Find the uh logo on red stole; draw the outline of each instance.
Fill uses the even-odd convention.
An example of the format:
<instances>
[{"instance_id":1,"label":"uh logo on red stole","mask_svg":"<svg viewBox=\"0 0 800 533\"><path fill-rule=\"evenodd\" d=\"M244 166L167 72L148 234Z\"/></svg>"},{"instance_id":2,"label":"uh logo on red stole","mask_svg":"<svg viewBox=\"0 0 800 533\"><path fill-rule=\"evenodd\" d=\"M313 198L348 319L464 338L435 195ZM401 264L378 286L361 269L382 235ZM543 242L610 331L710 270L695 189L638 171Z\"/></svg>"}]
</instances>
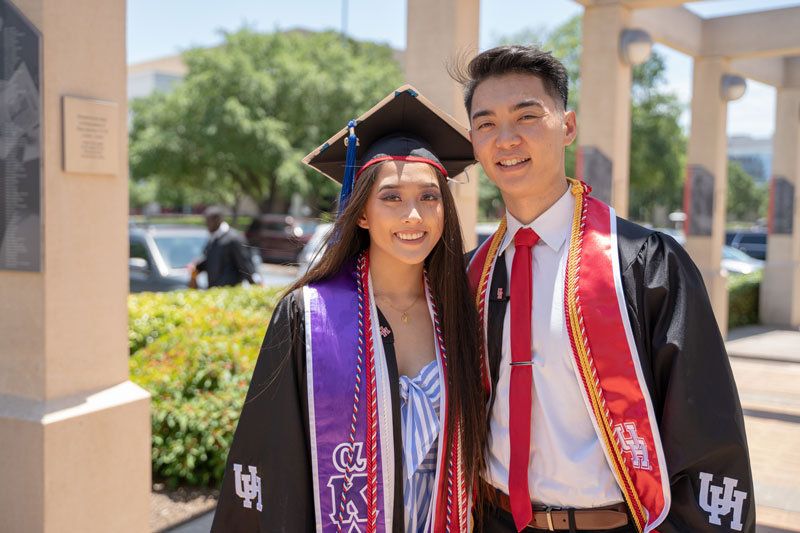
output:
<instances>
[{"instance_id":1,"label":"uh logo on red stole","mask_svg":"<svg viewBox=\"0 0 800 533\"><path fill-rule=\"evenodd\" d=\"M645 439L639 437L634 423L626 422L622 424L617 424L614 428L614 433L623 452L629 454L633 468L643 470L651 470L652 468L649 460L649 456Z\"/></svg>"},{"instance_id":2,"label":"uh logo on red stole","mask_svg":"<svg viewBox=\"0 0 800 533\"><path fill-rule=\"evenodd\" d=\"M367 524L367 475L366 471L367 465L366 459L363 455L363 442L356 442L353 446L353 455L352 462L349 462L350 444L346 442L338 445L332 455L333 466L341 475L331 476L327 484L331 491L332 512L329 516L332 522L337 525L343 490L347 491L345 498L345 506L341 524L345 525L349 524L348 533L362 532L358 525L359 523ZM350 463L350 482L346 487L344 483L345 477Z\"/></svg>"}]
</instances>

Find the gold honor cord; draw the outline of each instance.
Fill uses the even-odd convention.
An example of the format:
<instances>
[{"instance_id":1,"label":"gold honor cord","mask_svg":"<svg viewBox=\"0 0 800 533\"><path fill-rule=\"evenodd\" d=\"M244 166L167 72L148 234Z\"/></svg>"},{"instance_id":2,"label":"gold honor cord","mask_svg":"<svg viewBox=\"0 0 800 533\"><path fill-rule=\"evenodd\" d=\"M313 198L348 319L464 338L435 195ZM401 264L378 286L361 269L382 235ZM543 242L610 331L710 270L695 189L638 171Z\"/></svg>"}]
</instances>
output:
<instances>
[{"instance_id":1,"label":"gold honor cord","mask_svg":"<svg viewBox=\"0 0 800 533\"><path fill-rule=\"evenodd\" d=\"M463 445L463 434L461 424L458 424L456 428L456 442L458 443L457 454L457 460L456 462L458 471L462 473L459 477L458 490L459 529L461 533L465 533L468 529L469 521L467 515L467 509L469 508L467 495L466 480L463 474L464 470ZM475 475L473 472L473 480Z\"/></svg>"},{"instance_id":2,"label":"gold honor cord","mask_svg":"<svg viewBox=\"0 0 800 533\"><path fill-rule=\"evenodd\" d=\"M476 305L479 315L479 322L480 326L479 330L480 338L481 364L482 377L484 377L487 394L491 394L491 379L489 367L487 363L488 359L488 349L485 331L488 319L485 315L485 311L484 300L487 288L491 266L500 244L506 232L507 224L506 216L504 216L496 232L494 233L482 270L476 293Z\"/></svg>"},{"instance_id":3,"label":"gold honor cord","mask_svg":"<svg viewBox=\"0 0 800 533\"><path fill-rule=\"evenodd\" d=\"M493 236L482 271L476 294L476 305L482 318L483 316L483 298L487 289L488 277L491 266L500 244L506 232L507 226L507 219L505 214L497 230Z\"/></svg>"},{"instance_id":4,"label":"gold honor cord","mask_svg":"<svg viewBox=\"0 0 800 533\"><path fill-rule=\"evenodd\" d=\"M585 207L583 185L577 180L567 178L571 184L571 191L575 198L575 204L568 256L568 265L566 275L566 298L573 342L579 361L584 382L597 420L599 424L606 448L611 456L616 475L623 489L627 504L631 511L638 531L642 532L644 527L643 520L647 516L635 489L617 442L613 437L607 409L599 387L594 366L588 355L587 344L582 325L583 321L577 303L577 292L579 264L584 230L583 218Z\"/></svg>"}]
</instances>

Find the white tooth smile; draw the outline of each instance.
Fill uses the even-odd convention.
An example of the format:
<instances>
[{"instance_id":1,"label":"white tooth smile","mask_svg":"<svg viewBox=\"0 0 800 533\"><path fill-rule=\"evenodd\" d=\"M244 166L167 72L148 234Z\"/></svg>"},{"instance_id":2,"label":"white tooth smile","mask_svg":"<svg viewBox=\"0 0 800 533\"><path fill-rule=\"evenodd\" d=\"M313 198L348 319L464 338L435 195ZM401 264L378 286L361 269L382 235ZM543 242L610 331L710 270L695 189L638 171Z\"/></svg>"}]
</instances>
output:
<instances>
[{"instance_id":1,"label":"white tooth smile","mask_svg":"<svg viewBox=\"0 0 800 533\"><path fill-rule=\"evenodd\" d=\"M502 166L511 166L530 160L527 158L514 158L516 159L512 159L501 161L498 164Z\"/></svg>"},{"instance_id":2,"label":"white tooth smile","mask_svg":"<svg viewBox=\"0 0 800 533\"><path fill-rule=\"evenodd\" d=\"M424 234L424 232L416 232L412 233L396 233L397 237L403 240L415 240L421 238Z\"/></svg>"}]
</instances>

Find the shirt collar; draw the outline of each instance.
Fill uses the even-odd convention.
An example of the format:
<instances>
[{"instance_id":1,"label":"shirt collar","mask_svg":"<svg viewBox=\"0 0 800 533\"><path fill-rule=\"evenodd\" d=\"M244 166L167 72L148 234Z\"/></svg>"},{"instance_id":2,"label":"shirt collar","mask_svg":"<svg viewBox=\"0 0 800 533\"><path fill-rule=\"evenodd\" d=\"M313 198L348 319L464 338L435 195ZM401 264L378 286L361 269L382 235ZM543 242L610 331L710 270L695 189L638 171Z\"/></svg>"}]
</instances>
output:
<instances>
[{"instance_id":1,"label":"shirt collar","mask_svg":"<svg viewBox=\"0 0 800 533\"><path fill-rule=\"evenodd\" d=\"M230 227L228 223L223 220L217 230L212 233L209 240L214 240L220 237L229 231Z\"/></svg>"},{"instance_id":2,"label":"shirt collar","mask_svg":"<svg viewBox=\"0 0 800 533\"><path fill-rule=\"evenodd\" d=\"M568 187L566 192L542 214L529 224L523 224L513 216L510 212L506 211L507 223L507 230L497 254L503 253L513 240L514 236L519 229L524 228L533 229L544 243L554 251L558 251L566 240L571 230L574 207L574 198Z\"/></svg>"}]
</instances>

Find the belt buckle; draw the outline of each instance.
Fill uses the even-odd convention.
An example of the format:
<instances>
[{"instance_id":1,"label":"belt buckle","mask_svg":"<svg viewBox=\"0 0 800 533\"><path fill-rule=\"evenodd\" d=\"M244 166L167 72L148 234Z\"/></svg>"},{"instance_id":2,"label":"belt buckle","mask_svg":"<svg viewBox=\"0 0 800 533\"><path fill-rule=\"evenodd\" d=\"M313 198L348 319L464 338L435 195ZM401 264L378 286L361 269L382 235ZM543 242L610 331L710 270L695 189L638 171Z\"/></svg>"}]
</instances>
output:
<instances>
[{"instance_id":1,"label":"belt buckle","mask_svg":"<svg viewBox=\"0 0 800 533\"><path fill-rule=\"evenodd\" d=\"M555 511L561 510L561 507L547 506L545 510L547 519L548 526L548 530L551 531L556 531L554 525L553 520L551 514L552 511L557 510Z\"/></svg>"}]
</instances>

